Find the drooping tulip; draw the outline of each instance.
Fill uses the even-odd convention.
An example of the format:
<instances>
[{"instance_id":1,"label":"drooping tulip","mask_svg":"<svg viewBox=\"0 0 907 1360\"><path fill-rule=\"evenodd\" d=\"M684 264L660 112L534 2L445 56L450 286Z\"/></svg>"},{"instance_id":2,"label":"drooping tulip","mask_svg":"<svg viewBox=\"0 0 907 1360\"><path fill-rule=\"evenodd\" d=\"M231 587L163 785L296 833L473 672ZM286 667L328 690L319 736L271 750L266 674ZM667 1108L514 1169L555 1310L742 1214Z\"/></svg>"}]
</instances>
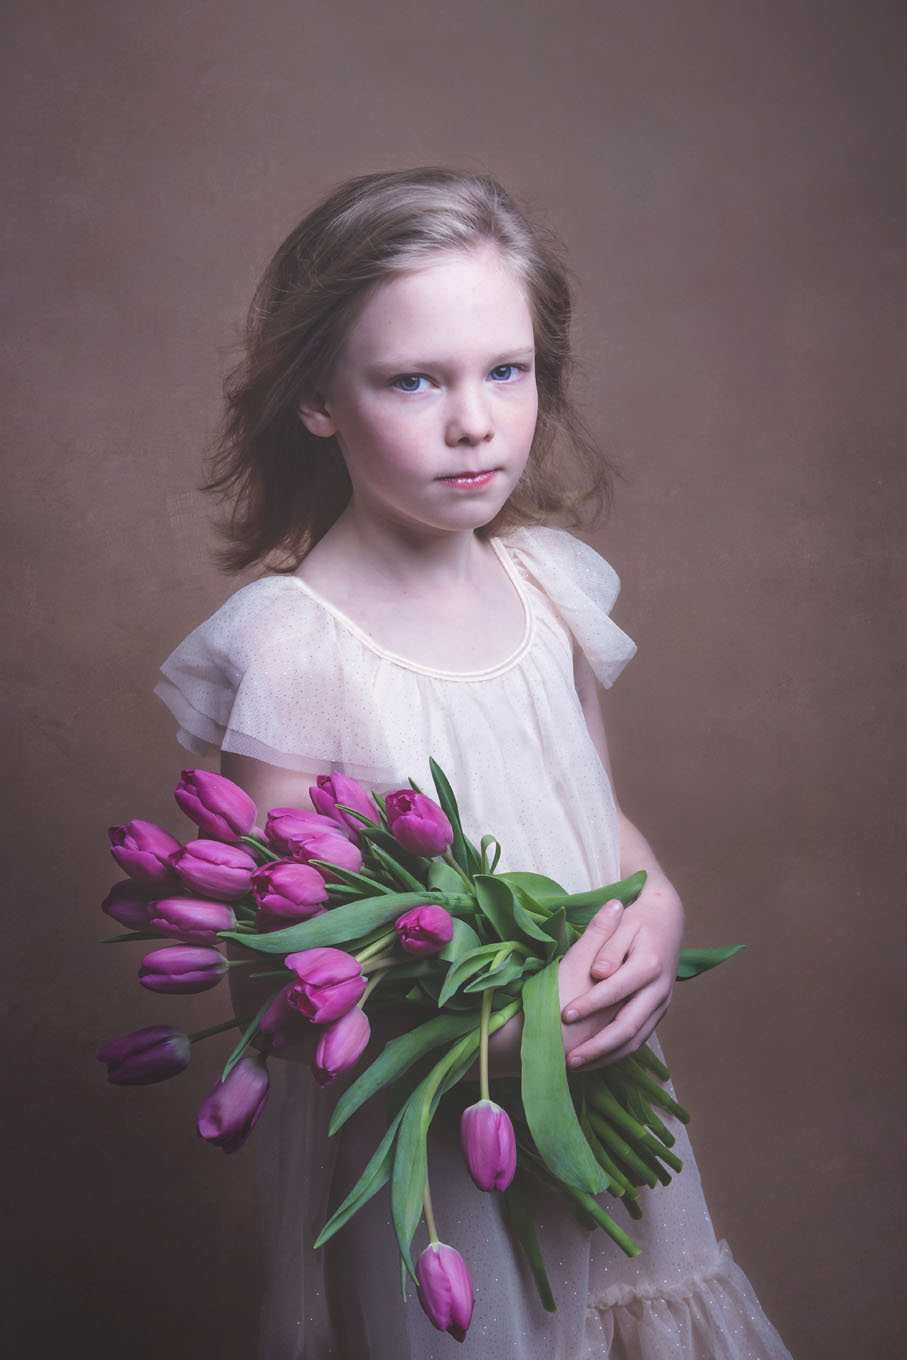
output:
<instances>
[{"instance_id":1,"label":"drooping tulip","mask_svg":"<svg viewBox=\"0 0 907 1360\"><path fill-rule=\"evenodd\" d=\"M339 836L347 838L346 828L341 826L332 818L313 811L284 807L278 807L270 810L267 817L265 829L265 837L275 850L285 855L290 854L290 840L310 835L321 834Z\"/></svg>"},{"instance_id":2,"label":"drooping tulip","mask_svg":"<svg viewBox=\"0 0 907 1360\"><path fill-rule=\"evenodd\" d=\"M305 1041L310 1041L314 1032L310 1021L295 1007L289 1004L290 984L277 994L259 1022L259 1039L266 1053L281 1054Z\"/></svg>"},{"instance_id":3,"label":"drooping tulip","mask_svg":"<svg viewBox=\"0 0 907 1360\"><path fill-rule=\"evenodd\" d=\"M366 989L367 981L357 960L347 952L331 947L320 947L287 955L284 963L297 974L297 981L291 984L288 996L288 1002L313 1022L325 1024L337 1019L357 1004Z\"/></svg>"},{"instance_id":4,"label":"drooping tulip","mask_svg":"<svg viewBox=\"0 0 907 1360\"><path fill-rule=\"evenodd\" d=\"M239 846L209 839L197 839L180 848L172 857L172 862L183 882L196 892L228 901L235 901L249 891L253 875L257 867L257 861Z\"/></svg>"},{"instance_id":5,"label":"drooping tulip","mask_svg":"<svg viewBox=\"0 0 907 1360\"><path fill-rule=\"evenodd\" d=\"M149 891L133 879L127 879L115 883L101 905L103 911L113 919L131 930L146 930L149 925Z\"/></svg>"},{"instance_id":6,"label":"drooping tulip","mask_svg":"<svg viewBox=\"0 0 907 1360\"><path fill-rule=\"evenodd\" d=\"M205 770L188 769L182 771L181 778L174 794L177 803L181 809L198 827L204 836L226 841L234 841L253 832L256 814L255 803L240 787L223 775Z\"/></svg>"},{"instance_id":7,"label":"drooping tulip","mask_svg":"<svg viewBox=\"0 0 907 1360\"><path fill-rule=\"evenodd\" d=\"M333 832L329 834L315 833L289 837L288 849L293 858L303 863L314 861L325 862L353 872L358 872L362 866L362 855L357 845L340 834L339 828L335 826ZM328 869L320 870L326 879L331 880L335 877Z\"/></svg>"},{"instance_id":8,"label":"drooping tulip","mask_svg":"<svg viewBox=\"0 0 907 1360\"><path fill-rule=\"evenodd\" d=\"M149 990L163 994L188 994L206 991L217 985L228 970L228 963L225 957L215 948L186 945L174 945L155 950L145 955L139 968L138 975L140 983Z\"/></svg>"},{"instance_id":9,"label":"drooping tulip","mask_svg":"<svg viewBox=\"0 0 907 1360\"><path fill-rule=\"evenodd\" d=\"M438 804L425 795L406 789L401 789L387 794L385 801L385 810L390 832L404 849L419 855L431 857L443 854L452 843L453 834L450 822Z\"/></svg>"},{"instance_id":10,"label":"drooping tulip","mask_svg":"<svg viewBox=\"0 0 907 1360\"><path fill-rule=\"evenodd\" d=\"M328 896L323 876L313 867L298 862L278 861L261 866L252 876L252 886L256 902L265 919L260 923L263 929L279 928L308 919L322 911Z\"/></svg>"},{"instance_id":11,"label":"drooping tulip","mask_svg":"<svg viewBox=\"0 0 907 1360\"><path fill-rule=\"evenodd\" d=\"M171 856L182 847L178 840L156 824L136 818L123 826L109 828L108 833L112 855L121 868L134 880L150 890L159 894L177 885L179 880L171 862Z\"/></svg>"},{"instance_id":12,"label":"drooping tulip","mask_svg":"<svg viewBox=\"0 0 907 1360\"><path fill-rule=\"evenodd\" d=\"M96 1058L108 1066L108 1081L113 1084L150 1084L165 1080L178 1074L188 1066L191 1051L188 1035L165 1024L145 1028L112 1041L99 1051Z\"/></svg>"},{"instance_id":13,"label":"drooping tulip","mask_svg":"<svg viewBox=\"0 0 907 1360\"><path fill-rule=\"evenodd\" d=\"M269 1079L264 1055L243 1057L230 1072L225 1081L218 1081L209 1093L200 1109L197 1126L199 1135L207 1141L222 1148L225 1153L234 1153L243 1146L263 1111L268 1095Z\"/></svg>"},{"instance_id":14,"label":"drooping tulip","mask_svg":"<svg viewBox=\"0 0 907 1360\"><path fill-rule=\"evenodd\" d=\"M439 1331L448 1333L460 1342L464 1341L472 1317L474 1298L472 1281L464 1259L454 1248L439 1242L432 1242L421 1254L416 1265L419 1301L430 1321Z\"/></svg>"},{"instance_id":15,"label":"drooping tulip","mask_svg":"<svg viewBox=\"0 0 907 1360\"><path fill-rule=\"evenodd\" d=\"M403 950L414 955L429 955L437 952L450 942L453 936L453 918L447 910L438 904L425 904L411 909L396 919L395 926Z\"/></svg>"},{"instance_id":16,"label":"drooping tulip","mask_svg":"<svg viewBox=\"0 0 907 1360\"><path fill-rule=\"evenodd\" d=\"M513 1179L516 1167L517 1152L513 1125L507 1112L494 1102L485 1098L466 1109L462 1114L460 1127L461 1145L470 1174L478 1188L485 1191L506 1189Z\"/></svg>"},{"instance_id":17,"label":"drooping tulip","mask_svg":"<svg viewBox=\"0 0 907 1360\"><path fill-rule=\"evenodd\" d=\"M199 945L215 945L220 941L218 932L233 929L237 923L233 910L225 903L188 897L173 896L159 899L151 903L149 909L149 925L157 932L188 944Z\"/></svg>"},{"instance_id":18,"label":"drooping tulip","mask_svg":"<svg viewBox=\"0 0 907 1360\"><path fill-rule=\"evenodd\" d=\"M370 1036L370 1022L359 1006L354 1006L342 1016L325 1027L319 1038L312 1069L316 1080L320 1086L327 1086L340 1074L355 1065L368 1044Z\"/></svg>"},{"instance_id":19,"label":"drooping tulip","mask_svg":"<svg viewBox=\"0 0 907 1360\"><path fill-rule=\"evenodd\" d=\"M317 777L317 784L309 789L309 794L316 811L332 819L358 839L364 824L356 818L338 808L338 804L359 812L374 822L378 822L378 811L374 801L355 780L336 772L330 776L322 775Z\"/></svg>"}]
</instances>

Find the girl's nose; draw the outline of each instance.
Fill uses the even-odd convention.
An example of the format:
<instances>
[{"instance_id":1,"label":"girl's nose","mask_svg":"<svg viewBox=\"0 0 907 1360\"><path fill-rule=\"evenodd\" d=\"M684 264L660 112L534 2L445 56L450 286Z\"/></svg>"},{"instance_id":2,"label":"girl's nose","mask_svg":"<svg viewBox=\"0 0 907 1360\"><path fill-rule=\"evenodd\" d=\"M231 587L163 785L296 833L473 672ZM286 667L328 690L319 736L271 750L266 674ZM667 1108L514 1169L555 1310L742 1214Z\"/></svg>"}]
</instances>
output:
<instances>
[{"instance_id":1,"label":"girl's nose","mask_svg":"<svg viewBox=\"0 0 907 1360\"><path fill-rule=\"evenodd\" d=\"M495 435L489 400L483 392L461 392L452 399L448 412L445 434L447 444L453 446L461 444L474 445L489 441Z\"/></svg>"}]
</instances>

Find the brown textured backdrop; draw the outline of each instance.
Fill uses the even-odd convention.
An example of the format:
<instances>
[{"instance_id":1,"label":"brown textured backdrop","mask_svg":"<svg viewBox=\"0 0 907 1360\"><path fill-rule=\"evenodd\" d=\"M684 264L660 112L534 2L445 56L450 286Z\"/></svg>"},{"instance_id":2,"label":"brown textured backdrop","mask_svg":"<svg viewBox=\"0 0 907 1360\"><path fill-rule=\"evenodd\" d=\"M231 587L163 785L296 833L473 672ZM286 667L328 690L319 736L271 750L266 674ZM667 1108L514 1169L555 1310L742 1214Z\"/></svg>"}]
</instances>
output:
<instances>
[{"instance_id":1,"label":"brown textured backdrop","mask_svg":"<svg viewBox=\"0 0 907 1360\"><path fill-rule=\"evenodd\" d=\"M138 994L122 953L95 946L105 924L96 907L112 878L103 828L136 814L180 824L167 792L181 763L170 720L150 692L159 659L229 591L210 563L206 505L195 489L231 343L261 264L302 210L338 179L372 168L438 161L489 167L537 204L568 243L581 290L582 383L595 427L622 456L628 475L614 520L594 537L626 581L618 615L641 651L609 702L619 790L682 886L694 942L747 940L746 955L680 995L664 1031L681 1093L695 1110L695 1140L713 1213L798 1360L901 1356L903 908L896 872L899 820L901 534L904 232L904 6L879 0L730 0L454 4L209 0L9 2L4 10L6 236L12 249L5 303L6 732L9 858L6 901L6 1231L17 1356L251 1357L259 1286L253 1151L228 1160L194 1139L194 1108L213 1075L214 1054L155 1091L110 1089L92 1055L104 1039L177 1012L199 1023L221 1016L217 993L185 1004Z\"/></svg>"}]
</instances>

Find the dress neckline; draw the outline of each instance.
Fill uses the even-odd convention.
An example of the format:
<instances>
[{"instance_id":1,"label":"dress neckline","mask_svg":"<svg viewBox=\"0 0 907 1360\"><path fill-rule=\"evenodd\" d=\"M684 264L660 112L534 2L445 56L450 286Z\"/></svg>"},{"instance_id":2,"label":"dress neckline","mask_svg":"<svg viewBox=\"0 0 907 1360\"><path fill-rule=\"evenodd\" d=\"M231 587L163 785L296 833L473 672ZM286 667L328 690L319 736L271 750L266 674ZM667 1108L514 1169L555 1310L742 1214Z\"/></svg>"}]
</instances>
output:
<instances>
[{"instance_id":1,"label":"dress neckline","mask_svg":"<svg viewBox=\"0 0 907 1360\"><path fill-rule=\"evenodd\" d=\"M499 539L493 538L488 541L506 573L519 599L522 608L524 624L522 637L516 649L505 659L491 667L465 672L444 670L415 661L383 647L352 619L296 575L288 575L280 578L292 582L315 603L332 616L367 648L384 660L410 671L433 678L454 681L475 681L495 678L517 665L532 645L535 629L535 619L531 605L519 579L515 565L504 543Z\"/></svg>"}]
</instances>

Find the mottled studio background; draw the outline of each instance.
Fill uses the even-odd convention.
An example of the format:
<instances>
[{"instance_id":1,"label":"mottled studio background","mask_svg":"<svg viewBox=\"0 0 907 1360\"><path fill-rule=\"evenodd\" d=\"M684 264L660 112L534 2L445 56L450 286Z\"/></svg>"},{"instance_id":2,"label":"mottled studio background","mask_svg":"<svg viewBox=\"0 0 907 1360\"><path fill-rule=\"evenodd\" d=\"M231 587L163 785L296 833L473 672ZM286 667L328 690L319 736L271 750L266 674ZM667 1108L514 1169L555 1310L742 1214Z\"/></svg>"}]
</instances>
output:
<instances>
[{"instance_id":1,"label":"mottled studio background","mask_svg":"<svg viewBox=\"0 0 907 1360\"><path fill-rule=\"evenodd\" d=\"M210 564L206 503L196 490L231 348L260 266L300 213L339 179L368 170L435 161L490 168L534 204L567 242L579 284L582 388L594 426L627 470L615 517L593 537L625 578L618 616L641 650L608 702L618 782L625 806L650 834L688 901L691 943L747 940L747 952L722 972L682 992L663 1031L682 1096L695 1111L695 1139L713 1214L798 1360L884 1360L902 1356L904 898L897 872L902 755L901 559L904 403L904 5L880 0L459 1L452 3L283 0L9 1L3 6L6 437L3 508L7 830L4 1135L6 1281L16 1357L252 1357L259 1280L253 1148L230 1160L195 1139L194 1108L214 1076L213 1052L173 1084L129 1091L108 1087L93 1054L104 1039L176 1013L199 1025L222 1015L219 993L185 1002L139 993L122 952L101 949L99 902L113 876L104 828L137 814L181 827L168 793L182 761L169 716L151 694L157 663L231 588Z\"/></svg>"}]
</instances>

